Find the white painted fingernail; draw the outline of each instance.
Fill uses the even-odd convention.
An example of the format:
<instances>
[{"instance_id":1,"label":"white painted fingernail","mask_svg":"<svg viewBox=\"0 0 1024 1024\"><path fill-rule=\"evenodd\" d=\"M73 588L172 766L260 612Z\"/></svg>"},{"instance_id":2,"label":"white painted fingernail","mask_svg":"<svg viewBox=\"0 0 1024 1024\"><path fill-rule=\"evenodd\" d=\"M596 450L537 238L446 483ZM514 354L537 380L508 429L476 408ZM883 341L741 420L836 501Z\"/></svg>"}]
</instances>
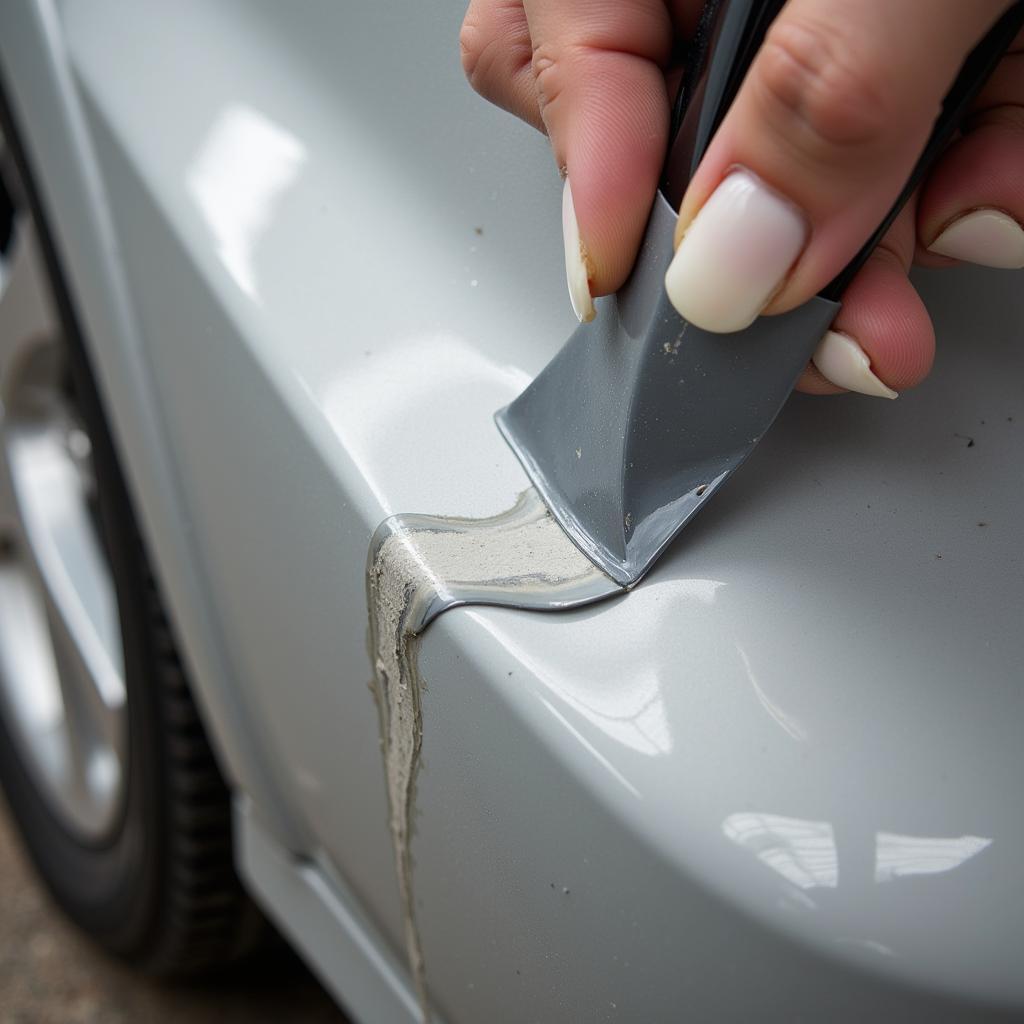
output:
<instances>
[{"instance_id":1,"label":"white painted fingernail","mask_svg":"<svg viewBox=\"0 0 1024 1024\"><path fill-rule=\"evenodd\" d=\"M962 215L947 226L929 247L929 251L941 255L994 268L1013 269L1024 268L1024 228L1011 216L1000 210L988 208L981 208Z\"/></svg>"},{"instance_id":2,"label":"white painted fingernail","mask_svg":"<svg viewBox=\"0 0 1024 1024\"><path fill-rule=\"evenodd\" d=\"M572 307L578 319L582 322L589 322L594 318L595 308L590 290L585 248L581 240L569 180L567 176L563 190L562 215L567 284Z\"/></svg>"},{"instance_id":3,"label":"white painted fingernail","mask_svg":"<svg viewBox=\"0 0 1024 1024\"><path fill-rule=\"evenodd\" d=\"M685 319L703 329L716 332L733 332L744 328L753 322L781 285L806 243L808 225L798 209L750 172L740 168L730 173L718 186L691 222L666 273L665 287L672 304Z\"/></svg>"},{"instance_id":4,"label":"white painted fingernail","mask_svg":"<svg viewBox=\"0 0 1024 1024\"><path fill-rule=\"evenodd\" d=\"M888 387L872 372L869 358L852 337L829 329L819 344L812 358L812 362L827 379L837 386L866 395L894 399L898 397L898 393Z\"/></svg>"}]
</instances>

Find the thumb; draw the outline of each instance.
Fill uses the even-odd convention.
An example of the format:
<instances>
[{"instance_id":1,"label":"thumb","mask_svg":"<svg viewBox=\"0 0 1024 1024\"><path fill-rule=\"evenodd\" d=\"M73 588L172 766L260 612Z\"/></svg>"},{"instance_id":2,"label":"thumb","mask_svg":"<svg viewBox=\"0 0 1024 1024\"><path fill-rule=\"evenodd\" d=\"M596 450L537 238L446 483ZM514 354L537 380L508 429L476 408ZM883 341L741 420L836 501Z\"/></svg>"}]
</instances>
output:
<instances>
[{"instance_id":1,"label":"thumb","mask_svg":"<svg viewBox=\"0 0 1024 1024\"><path fill-rule=\"evenodd\" d=\"M614 292L627 278L635 257L657 185L667 141L669 111L664 74L672 45L672 27L665 4L648 0L625 0L596 4L588 0L525 0L524 6L533 46L533 68L541 115L559 166L566 175L563 200L563 222L567 276L573 307L581 320L591 319L594 313L592 296Z\"/></svg>"},{"instance_id":2,"label":"thumb","mask_svg":"<svg viewBox=\"0 0 1024 1024\"><path fill-rule=\"evenodd\" d=\"M924 147L945 96L968 52L1008 5L1006 0L858 0L790 0L769 30L741 88L683 198L677 230L678 249L665 279L668 295L682 316L713 332L746 328L761 312L784 312L816 294L851 260L892 206Z\"/></svg>"}]
</instances>

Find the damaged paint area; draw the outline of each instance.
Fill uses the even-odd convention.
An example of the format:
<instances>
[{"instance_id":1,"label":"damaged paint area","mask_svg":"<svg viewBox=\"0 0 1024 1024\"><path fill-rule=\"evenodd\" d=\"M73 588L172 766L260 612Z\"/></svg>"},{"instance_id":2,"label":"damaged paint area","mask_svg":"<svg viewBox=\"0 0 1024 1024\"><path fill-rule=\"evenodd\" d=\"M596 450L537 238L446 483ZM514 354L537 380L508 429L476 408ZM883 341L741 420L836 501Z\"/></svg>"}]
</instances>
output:
<instances>
[{"instance_id":1,"label":"damaged paint area","mask_svg":"<svg viewBox=\"0 0 1024 1024\"><path fill-rule=\"evenodd\" d=\"M429 623L446 609L465 604L490 604L538 610L555 610L577 607L623 591L621 587L590 562L565 535L533 488L528 488L509 511L481 520L401 514L387 519L375 532L368 555L367 588L375 693L380 711L389 806L389 821L404 921L407 956L425 1022L430 1017L423 955L414 914L410 836L414 792L422 739L421 681L417 669L418 638Z\"/></svg>"}]
</instances>

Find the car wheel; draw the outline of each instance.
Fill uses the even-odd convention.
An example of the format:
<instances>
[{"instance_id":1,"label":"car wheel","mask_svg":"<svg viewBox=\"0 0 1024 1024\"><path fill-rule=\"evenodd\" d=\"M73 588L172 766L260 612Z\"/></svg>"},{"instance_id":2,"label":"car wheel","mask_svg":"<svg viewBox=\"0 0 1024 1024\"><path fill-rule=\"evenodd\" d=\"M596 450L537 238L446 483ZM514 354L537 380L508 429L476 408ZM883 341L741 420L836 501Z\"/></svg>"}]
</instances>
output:
<instances>
[{"instance_id":1,"label":"car wheel","mask_svg":"<svg viewBox=\"0 0 1024 1024\"><path fill-rule=\"evenodd\" d=\"M8 113L0 122L0 554L0 779L16 824L41 878L66 914L104 947L155 975L191 973L235 959L256 943L264 924L238 881L233 865L230 797L200 723L140 535L63 278Z\"/></svg>"}]
</instances>

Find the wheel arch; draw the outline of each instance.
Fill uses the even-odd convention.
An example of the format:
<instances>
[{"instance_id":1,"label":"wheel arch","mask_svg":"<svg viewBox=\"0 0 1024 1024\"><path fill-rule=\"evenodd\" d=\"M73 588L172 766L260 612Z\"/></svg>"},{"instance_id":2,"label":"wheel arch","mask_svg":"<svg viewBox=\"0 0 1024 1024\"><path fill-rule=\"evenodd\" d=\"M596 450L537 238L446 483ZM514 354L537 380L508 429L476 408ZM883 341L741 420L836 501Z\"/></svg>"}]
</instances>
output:
<instances>
[{"instance_id":1,"label":"wheel arch","mask_svg":"<svg viewBox=\"0 0 1024 1024\"><path fill-rule=\"evenodd\" d=\"M249 795L264 821L285 846L299 848L302 835L261 755L243 690L217 629L217 615L192 542L175 466L123 269L108 197L61 34L59 7L53 0L14 0L0 7L0 106L15 128L48 238L49 258L58 262L97 384L135 512L163 592L205 726L229 784Z\"/></svg>"}]
</instances>

